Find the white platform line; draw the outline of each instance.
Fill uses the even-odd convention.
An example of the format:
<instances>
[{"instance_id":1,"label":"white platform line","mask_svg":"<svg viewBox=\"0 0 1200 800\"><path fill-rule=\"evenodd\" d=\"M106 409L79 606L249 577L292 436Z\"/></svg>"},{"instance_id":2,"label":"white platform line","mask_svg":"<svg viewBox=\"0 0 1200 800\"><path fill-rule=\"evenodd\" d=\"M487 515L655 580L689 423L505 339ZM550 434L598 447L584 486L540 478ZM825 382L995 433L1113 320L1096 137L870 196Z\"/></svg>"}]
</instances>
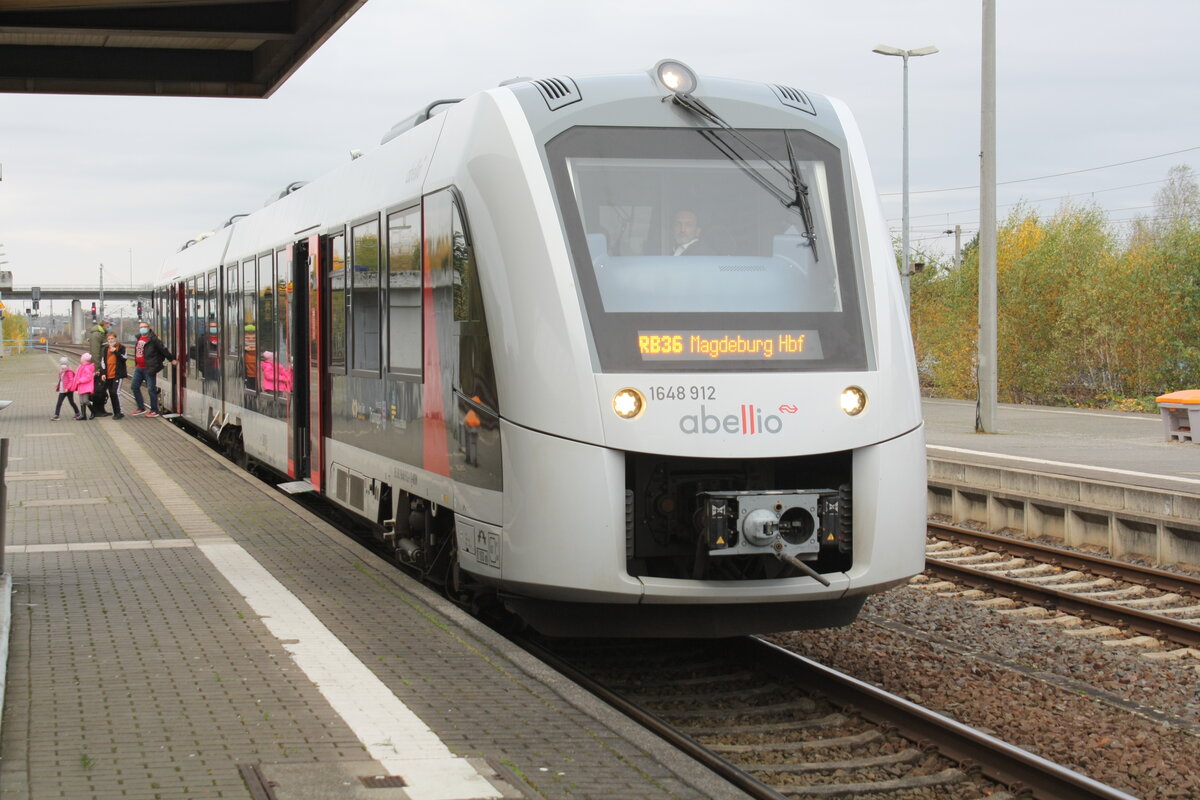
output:
<instances>
[{"instance_id":1,"label":"white platform line","mask_svg":"<svg viewBox=\"0 0 1200 800\"><path fill-rule=\"evenodd\" d=\"M128 540L50 544L18 545L9 545L5 547L6 554L26 554L103 551L118 551L152 549L192 548L196 543L190 539L160 539L158 540Z\"/></svg>"},{"instance_id":2,"label":"white platform line","mask_svg":"<svg viewBox=\"0 0 1200 800\"><path fill-rule=\"evenodd\" d=\"M927 445L927 450L936 450L1016 461L1044 466L1063 467L1070 467L1079 469L1109 473L1116 475L1149 478L1174 481L1196 485L1200 485L1200 480L1179 477L1161 473L1149 473L1111 468L1068 462L1062 462L1035 458L1007 455L994 452L935 445Z\"/></svg>"},{"instance_id":3,"label":"white platform line","mask_svg":"<svg viewBox=\"0 0 1200 800\"><path fill-rule=\"evenodd\" d=\"M1130 413L1075 410L1011 405L1000 405L999 410L1006 411L1084 416L1095 418L1118 419L1127 421L1142 422L1161 424L1161 418L1157 416L1141 415ZM924 398L921 402L933 405L975 407L975 403L971 401L961 401L944 399Z\"/></svg>"},{"instance_id":4,"label":"white platform line","mask_svg":"<svg viewBox=\"0 0 1200 800\"><path fill-rule=\"evenodd\" d=\"M236 589L368 750L390 774L401 775L407 784L404 791L413 800L461 800L503 797L501 793L464 759L458 757L294 595L230 537L219 531L200 507L145 452L135 438L120 426L103 426L134 467L188 534L197 531L196 546Z\"/></svg>"}]
</instances>

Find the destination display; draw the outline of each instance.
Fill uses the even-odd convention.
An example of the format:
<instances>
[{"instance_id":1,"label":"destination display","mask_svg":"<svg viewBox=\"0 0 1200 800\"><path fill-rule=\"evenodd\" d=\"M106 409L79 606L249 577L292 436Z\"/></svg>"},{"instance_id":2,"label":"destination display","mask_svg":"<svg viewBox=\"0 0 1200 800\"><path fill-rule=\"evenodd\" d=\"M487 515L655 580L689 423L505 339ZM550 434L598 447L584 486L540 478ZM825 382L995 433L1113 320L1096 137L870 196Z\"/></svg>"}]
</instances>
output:
<instances>
[{"instance_id":1,"label":"destination display","mask_svg":"<svg viewBox=\"0 0 1200 800\"><path fill-rule=\"evenodd\" d=\"M700 359L753 361L821 359L822 355L819 333L813 330L761 331L638 331L637 346L642 361L696 360Z\"/></svg>"}]
</instances>

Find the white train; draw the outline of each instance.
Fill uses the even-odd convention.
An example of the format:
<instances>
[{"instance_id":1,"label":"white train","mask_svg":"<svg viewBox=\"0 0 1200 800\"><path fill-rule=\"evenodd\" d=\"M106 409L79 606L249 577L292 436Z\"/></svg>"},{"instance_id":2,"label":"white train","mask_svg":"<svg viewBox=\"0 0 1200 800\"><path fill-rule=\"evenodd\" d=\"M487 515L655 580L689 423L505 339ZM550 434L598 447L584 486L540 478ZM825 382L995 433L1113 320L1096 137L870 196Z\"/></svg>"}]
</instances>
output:
<instances>
[{"instance_id":1,"label":"white train","mask_svg":"<svg viewBox=\"0 0 1200 800\"><path fill-rule=\"evenodd\" d=\"M719 636L847 624L870 594L901 583L924 567L925 451L916 370L895 261L857 128L842 102L778 85L698 77L682 63L666 60L645 73L577 79L517 80L459 101L440 101L395 127L374 151L309 184L294 184L264 207L185 247L168 261L155 297L158 326L182 359L159 380L165 404L229 449L292 478L291 489L316 491L373 522L400 556L463 603L498 599L537 629L554 635Z\"/></svg>"}]
</instances>

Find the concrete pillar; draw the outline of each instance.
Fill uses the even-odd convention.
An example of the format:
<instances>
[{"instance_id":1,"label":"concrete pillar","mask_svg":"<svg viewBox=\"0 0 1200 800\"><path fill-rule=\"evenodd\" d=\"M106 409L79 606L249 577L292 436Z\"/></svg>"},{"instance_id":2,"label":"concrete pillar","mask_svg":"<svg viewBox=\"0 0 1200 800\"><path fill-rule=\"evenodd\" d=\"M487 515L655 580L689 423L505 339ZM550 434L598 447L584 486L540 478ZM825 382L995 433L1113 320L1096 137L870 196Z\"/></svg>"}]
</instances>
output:
<instances>
[{"instance_id":1,"label":"concrete pillar","mask_svg":"<svg viewBox=\"0 0 1200 800\"><path fill-rule=\"evenodd\" d=\"M82 311L81 300L72 300L70 320L72 342L76 344L83 344L85 329L84 316Z\"/></svg>"}]
</instances>

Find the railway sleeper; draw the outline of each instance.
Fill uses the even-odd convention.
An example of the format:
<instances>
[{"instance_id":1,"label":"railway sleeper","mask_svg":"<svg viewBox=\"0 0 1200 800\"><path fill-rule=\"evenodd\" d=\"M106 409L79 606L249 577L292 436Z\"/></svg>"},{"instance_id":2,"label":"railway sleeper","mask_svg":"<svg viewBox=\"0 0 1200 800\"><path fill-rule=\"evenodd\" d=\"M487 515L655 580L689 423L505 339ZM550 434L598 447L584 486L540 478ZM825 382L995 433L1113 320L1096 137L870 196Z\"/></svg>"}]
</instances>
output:
<instances>
[{"instance_id":1,"label":"railway sleeper","mask_svg":"<svg viewBox=\"0 0 1200 800\"><path fill-rule=\"evenodd\" d=\"M1119 589L1106 591L1079 593L1079 596L1084 597L1101 600L1123 600L1126 598L1136 598L1144 595L1147 591L1146 587L1140 586L1130 586Z\"/></svg>"},{"instance_id":2,"label":"railway sleeper","mask_svg":"<svg viewBox=\"0 0 1200 800\"><path fill-rule=\"evenodd\" d=\"M1133 608L1147 608L1156 610L1160 607L1176 603L1184 599L1181 595L1171 593L1167 594L1122 601L1121 605Z\"/></svg>"},{"instance_id":3,"label":"railway sleeper","mask_svg":"<svg viewBox=\"0 0 1200 800\"><path fill-rule=\"evenodd\" d=\"M784 786L773 787L777 792L789 796L833 797L867 795L878 793L892 792L957 783L967 779L967 774L958 768L947 768L937 773L875 782L862 782L850 784L835 784Z\"/></svg>"},{"instance_id":4,"label":"railway sleeper","mask_svg":"<svg viewBox=\"0 0 1200 800\"><path fill-rule=\"evenodd\" d=\"M922 751L912 748L906 748L895 753L847 760L797 764L741 765L745 768L757 773L785 773L790 774L820 772L836 770L853 770L913 763L927 756Z\"/></svg>"},{"instance_id":5,"label":"railway sleeper","mask_svg":"<svg viewBox=\"0 0 1200 800\"><path fill-rule=\"evenodd\" d=\"M707 748L717 753L740 754L767 751L790 752L839 748L857 748L884 741L884 734L875 728L858 734L807 741L793 742L764 743L747 745L725 745L717 744L707 745Z\"/></svg>"},{"instance_id":6,"label":"railway sleeper","mask_svg":"<svg viewBox=\"0 0 1200 800\"><path fill-rule=\"evenodd\" d=\"M704 728L682 728L683 732L692 737L739 735L798 731L796 730L841 726L847 724L850 720L846 715L839 712L834 712L818 718L774 723L763 723L744 725L733 725Z\"/></svg>"},{"instance_id":7,"label":"railway sleeper","mask_svg":"<svg viewBox=\"0 0 1200 800\"><path fill-rule=\"evenodd\" d=\"M740 715L753 714L758 716L776 714L810 714L815 710L816 704L808 698L802 698L797 700L780 703L752 707L736 710ZM711 709L705 710L672 710L663 712L663 716L667 716L673 719L697 719L710 718L726 711L715 711Z\"/></svg>"},{"instance_id":8,"label":"railway sleeper","mask_svg":"<svg viewBox=\"0 0 1200 800\"><path fill-rule=\"evenodd\" d=\"M764 685L721 691L705 692L701 694L671 694L641 695L634 690L632 694L639 702L646 703L666 704L679 703L693 703L703 700L721 699L719 700L740 699L745 700L777 694L780 690L778 686Z\"/></svg>"}]
</instances>

